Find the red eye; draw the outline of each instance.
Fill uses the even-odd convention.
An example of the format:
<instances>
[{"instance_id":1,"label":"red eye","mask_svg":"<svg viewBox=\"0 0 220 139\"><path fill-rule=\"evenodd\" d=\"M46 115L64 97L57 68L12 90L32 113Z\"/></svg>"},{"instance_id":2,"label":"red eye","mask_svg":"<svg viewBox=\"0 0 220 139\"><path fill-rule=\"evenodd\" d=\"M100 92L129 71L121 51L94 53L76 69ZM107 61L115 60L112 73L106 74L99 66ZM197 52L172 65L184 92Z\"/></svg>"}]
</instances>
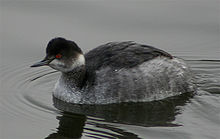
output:
<instances>
[{"instance_id":1,"label":"red eye","mask_svg":"<svg viewBox=\"0 0 220 139\"><path fill-rule=\"evenodd\" d=\"M62 55L61 54L57 54L55 57L58 59L62 57Z\"/></svg>"}]
</instances>

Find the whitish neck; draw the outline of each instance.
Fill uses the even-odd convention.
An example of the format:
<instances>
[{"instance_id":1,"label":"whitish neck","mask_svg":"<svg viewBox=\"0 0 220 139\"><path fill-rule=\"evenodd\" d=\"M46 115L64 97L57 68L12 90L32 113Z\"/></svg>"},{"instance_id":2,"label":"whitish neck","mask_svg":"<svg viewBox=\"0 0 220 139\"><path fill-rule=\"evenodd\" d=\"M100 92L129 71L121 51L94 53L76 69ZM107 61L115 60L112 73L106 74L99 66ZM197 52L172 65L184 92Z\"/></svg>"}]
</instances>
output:
<instances>
[{"instance_id":1,"label":"whitish neck","mask_svg":"<svg viewBox=\"0 0 220 139\"><path fill-rule=\"evenodd\" d=\"M78 69L77 68L85 65L85 58L83 54L79 54L77 59L75 60L74 61L70 69L70 71L73 71L74 69Z\"/></svg>"}]
</instances>

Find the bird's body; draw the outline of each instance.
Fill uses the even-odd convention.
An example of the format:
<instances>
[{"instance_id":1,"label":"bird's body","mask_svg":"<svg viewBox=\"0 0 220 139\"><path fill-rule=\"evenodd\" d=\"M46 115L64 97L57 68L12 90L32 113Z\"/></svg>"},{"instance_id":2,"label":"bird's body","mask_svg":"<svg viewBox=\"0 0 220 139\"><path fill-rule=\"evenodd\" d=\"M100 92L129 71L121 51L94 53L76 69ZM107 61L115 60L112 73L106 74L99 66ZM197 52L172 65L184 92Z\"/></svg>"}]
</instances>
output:
<instances>
[{"instance_id":1,"label":"bird's body","mask_svg":"<svg viewBox=\"0 0 220 139\"><path fill-rule=\"evenodd\" d=\"M55 86L53 94L55 97L67 102L83 104L104 104L126 102L140 102L157 100L172 96L178 95L183 93L195 91L192 74L189 68L183 60L172 56L168 53L162 50L150 46L139 44L130 41L128 42L113 42L102 45L90 51L83 56L81 50L77 50L74 56L65 62L62 62L62 59L58 59L57 62L52 61L50 66L62 72L62 74ZM50 45L51 49L57 47ZM65 64L72 62L71 66ZM56 45L52 41L51 44ZM51 55L49 51L47 55Z\"/></svg>"}]
</instances>

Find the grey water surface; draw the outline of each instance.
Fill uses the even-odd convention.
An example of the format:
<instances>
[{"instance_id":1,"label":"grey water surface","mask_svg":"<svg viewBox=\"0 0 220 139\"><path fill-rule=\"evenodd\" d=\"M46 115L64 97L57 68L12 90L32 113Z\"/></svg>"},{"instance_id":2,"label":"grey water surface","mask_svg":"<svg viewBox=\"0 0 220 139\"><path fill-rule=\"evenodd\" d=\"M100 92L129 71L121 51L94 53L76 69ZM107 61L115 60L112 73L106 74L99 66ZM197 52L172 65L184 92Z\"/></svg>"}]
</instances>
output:
<instances>
[{"instance_id":1,"label":"grey water surface","mask_svg":"<svg viewBox=\"0 0 220 139\"><path fill-rule=\"evenodd\" d=\"M220 135L220 17L220 0L116 0L109 1L101 0L95 0L51 1L47 0L43 1L37 0L1 0L0 5L0 124L0 139L51 139L94 138L98 139L113 138L126 138L131 139L135 138L152 139L218 139ZM65 103L52 97L52 90L56 81L60 74L47 67L37 68L28 67L35 62L41 60L45 55L45 50L47 42L52 38L58 36L73 40L86 52L104 43L112 41L121 41L130 40L160 48L174 55L185 59L191 68L195 76L198 90L196 95L186 94L158 101L141 103L128 103L105 105L81 105Z\"/></svg>"}]
</instances>

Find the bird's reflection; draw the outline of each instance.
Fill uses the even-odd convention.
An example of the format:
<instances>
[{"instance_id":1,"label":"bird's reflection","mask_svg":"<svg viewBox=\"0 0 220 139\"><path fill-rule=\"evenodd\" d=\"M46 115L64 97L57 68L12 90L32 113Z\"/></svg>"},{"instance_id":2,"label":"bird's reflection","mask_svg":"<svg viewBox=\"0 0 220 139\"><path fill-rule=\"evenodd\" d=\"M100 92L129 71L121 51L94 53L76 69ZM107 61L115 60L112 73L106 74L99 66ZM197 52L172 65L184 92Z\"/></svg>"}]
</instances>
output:
<instances>
[{"instance_id":1,"label":"bird's reflection","mask_svg":"<svg viewBox=\"0 0 220 139\"><path fill-rule=\"evenodd\" d=\"M57 120L59 121L59 127L57 128L57 132L55 133L50 134L46 139L65 139L80 138L82 134L86 119L86 116L84 115L74 114L67 112L62 112L62 114L61 116L57 116Z\"/></svg>"},{"instance_id":2,"label":"bird's reflection","mask_svg":"<svg viewBox=\"0 0 220 139\"><path fill-rule=\"evenodd\" d=\"M151 102L133 103L110 104L106 105L83 105L66 103L53 97L54 106L58 109L62 111L61 116L56 117L59 121L59 126L56 133L51 134L45 139L51 139L60 138L58 139L80 138L82 135L93 138L138 138L138 136L133 133L128 132L116 127L108 123L116 123L133 125L149 127L156 126L181 126L171 123L175 120L175 116L180 113L181 107L185 105L193 95L190 93L186 93L179 96L177 96L158 101Z\"/></svg>"}]
</instances>

